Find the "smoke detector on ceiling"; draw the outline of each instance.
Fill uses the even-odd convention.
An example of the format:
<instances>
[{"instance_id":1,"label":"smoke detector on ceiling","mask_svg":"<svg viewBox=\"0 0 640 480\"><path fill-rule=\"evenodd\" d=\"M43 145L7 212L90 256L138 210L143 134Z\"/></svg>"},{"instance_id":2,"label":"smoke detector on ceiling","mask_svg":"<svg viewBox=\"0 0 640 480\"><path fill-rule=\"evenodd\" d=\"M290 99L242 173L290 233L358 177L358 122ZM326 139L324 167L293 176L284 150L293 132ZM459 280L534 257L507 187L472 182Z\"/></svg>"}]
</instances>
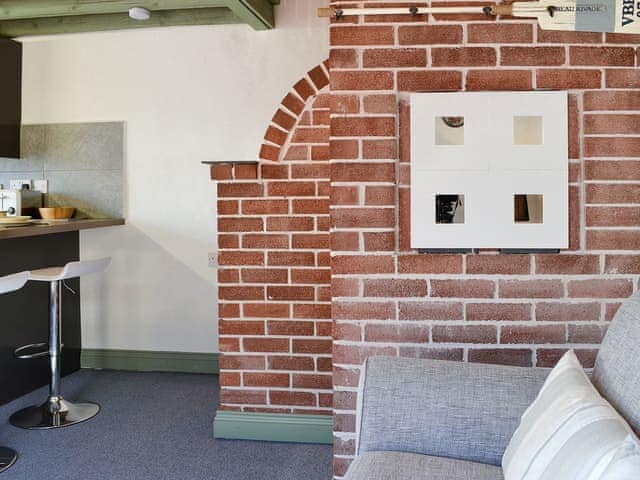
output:
<instances>
[{"instance_id":1,"label":"smoke detector on ceiling","mask_svg":"<svg viewBox=\"0 0 640 480\"><path fill-rule=\"evenodd\" d=\"M143 7L131 7L128 13L130 18L137 21L144 21L149 20L151 16L151 12L147 9Z\"/></svg>"}]
</instances>

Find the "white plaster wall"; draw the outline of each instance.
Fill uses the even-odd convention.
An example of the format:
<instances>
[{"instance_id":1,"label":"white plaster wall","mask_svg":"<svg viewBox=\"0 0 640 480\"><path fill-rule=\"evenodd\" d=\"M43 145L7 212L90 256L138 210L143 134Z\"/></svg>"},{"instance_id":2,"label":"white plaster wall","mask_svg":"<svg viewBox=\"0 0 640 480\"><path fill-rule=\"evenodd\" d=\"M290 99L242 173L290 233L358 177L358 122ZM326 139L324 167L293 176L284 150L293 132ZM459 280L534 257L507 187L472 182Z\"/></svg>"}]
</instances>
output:
<instances>
[{"instance_id":1,"label":"white plaster wall","mask_svg":"<svg viewBox=\"0 0 640 480\"><path fill-rule=\"evenodd\" d=\"M216 270L207 267L207 253L215 250L215 184L208 179L208 168L199 163L204 160L255 159L271 116L293 83L328 56L328 21L315 18L315 8L327 3L320 0L283 0L276 10L277 29L260 33L247 26L184 27L24 39L23 123L125 121L125 212L128 226L80 233L81 258L114 257L108 274L82 279L83 344L87 348L129 349L196 352L217 352Z\"/></svg>"}]
</instances>

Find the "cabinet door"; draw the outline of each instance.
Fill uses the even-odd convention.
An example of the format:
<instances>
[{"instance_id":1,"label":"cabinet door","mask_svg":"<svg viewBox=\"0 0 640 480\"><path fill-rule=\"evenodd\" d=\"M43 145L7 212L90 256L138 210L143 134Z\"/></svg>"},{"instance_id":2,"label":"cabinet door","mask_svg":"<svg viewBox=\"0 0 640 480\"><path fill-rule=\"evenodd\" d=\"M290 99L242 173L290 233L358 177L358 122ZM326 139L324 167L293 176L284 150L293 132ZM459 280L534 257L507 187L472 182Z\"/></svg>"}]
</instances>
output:
<instances>
[{"instance_id":1,"label":"cabinet door","mask_svg":"<svg viewBox=\"0 0 640 480\"><path fill-rule=\"evenodd\" d=\"M2 73L0 77L0 157L20 158L21 94L22 62L22 44L5 38L0 38L0 69Z\"/></svg>"}]
</instances>

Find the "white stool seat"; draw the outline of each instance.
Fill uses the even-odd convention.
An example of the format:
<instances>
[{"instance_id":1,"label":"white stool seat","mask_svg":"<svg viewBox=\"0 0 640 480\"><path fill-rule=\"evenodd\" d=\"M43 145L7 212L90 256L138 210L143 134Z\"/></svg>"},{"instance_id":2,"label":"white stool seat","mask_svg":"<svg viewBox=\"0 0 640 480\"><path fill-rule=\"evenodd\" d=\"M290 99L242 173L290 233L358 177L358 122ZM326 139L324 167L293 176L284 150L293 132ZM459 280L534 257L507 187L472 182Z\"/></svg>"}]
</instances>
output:
<instances>
[{"instance_id":1,"label":"white stool seat","mask_svg":"<svg viewBox=\"0 0 640 480\"><path fill-rule=\"evenodd\" d=\"M37 281L53 281L57 280L62 273L65 267L51 267L49 268L45 268L41 269L33 270L30 280Z\"/></svg>"},{"instance_id":2,"label":"white stool seat","mask_svg":"<svg viewBox=\"0 0 640 480\"><path fill-rule=\"evenodd\" d=\"M23 287L26 282L30 279L30 272L26 271L19 273L13 274L6 276L0 277L0 294L8 293L19 289Z\"/></svg>"},{"instance_id":3,"label":"white stool seat","mask_svg":"<svg viewBox=\"0 0 640 480\"><path fill-rule=\"evenodd\" d=\"M103 258L95 260L71 262L62 267L50 267L31 271L31 275L30 280L48 282L63 280L101 272L107 268L112 258Z\"/></svg>"}]
</instances>

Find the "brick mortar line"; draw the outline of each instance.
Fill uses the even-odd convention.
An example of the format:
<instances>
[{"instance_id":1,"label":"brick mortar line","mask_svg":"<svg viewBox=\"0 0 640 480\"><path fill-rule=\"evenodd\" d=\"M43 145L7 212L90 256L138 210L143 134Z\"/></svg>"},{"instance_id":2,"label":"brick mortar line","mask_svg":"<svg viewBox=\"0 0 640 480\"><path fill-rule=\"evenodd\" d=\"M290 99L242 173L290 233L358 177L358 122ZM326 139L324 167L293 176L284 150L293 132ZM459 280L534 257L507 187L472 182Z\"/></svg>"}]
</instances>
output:
<instances>
[{"instance_id":1,"label":"brick mortar line","mask_svg":"<svg viewBox=\"0 0 640 480\"><path fill-rule=\"evenodd\" d=\"M299 374L312 375L331 376L333 372L329 371L321 371L316 369L312 370L306 370L288 369L288 370L268 368L264 370L254 369L244 369L241 371L230 369L221 369L221 371L232 373L240 373L263 374L277 374L279 373L285 375ZM325 388L320 390L326 390Z\"/></svg>"},{"instance_id":2,"label":"brick mortar line","mask_svg":"<svg viewBox=\"0 0 640 480\"><path fill-rule=\"evenodd\" d=\"M566 70L597 71L605 74L604 69L599 65L541 65L533 67L516 64L496 64L468 65L450 64L448 65L441 65L422 67L368 67L356 70L344 69L340 71L347 72L389 72L394 73L413 72L436 71L458 71L462 72L475 71L511 71L535 73L541 71L554 70L558 70L562 71ZM606 70L632 70L637 67L631 66L607 66ZM582 90L608 90L604 87L600 89L586 88L574 88L569 90L581 91ZM531 90L537 90L534 84ZM628 90L635 90L629 86ZM601 79L604 81L604 74ZM358 90L347 90L350 91L360 91ZM320 128L320 126L315 126L315 128Z\"/></svg>"},{"instance_id":3,"label":"brick mortar line","mask_svg":"<svg viewBox=\"0 0 640 480\"><path fill-rule=\"evenodd\" d=\"M221 334L221 336L230 337L241 339L261 339L266 338L270 339L291 340L321 340L325 341L329 340L333 340L331 336L306 335L284 334L265 334L267 335L259 334ZM254 352L248 351L244 353L284 354L285 352ZM302 355L309 355L302 352L298 352ZM329 351L323 355L330 355ZM239 320L243 322L248 320ZM276 318L272 320L278 321ZM322 355L317 353L316 353L316 355Z\"/></svg>"},{"instance_id":4,"label":"brick mortar line","mask_svg":"<svg viewBox=\"0 0 640 480\"><path fill-rule=\"evenodd\" d=\"M340 345L345 347L366 346L373 346L385 348L390 347L440 347L448 349L462 349L466 352L473 349L480 350L514 350L529 349L533 351L544 350L554 350L561 349L566 350L570 349L587 350L596 350L602 345L599 343L590 344L584 343L570 343L566 340L565 343L536 343L538 344L524 343L520 344L514 343L482 343L430 342L425 344L424 342L416 343L418 342L385 342L365 341L351 344L341 343ZM335 366L347 367L356 364L346 364L336 363ZM497 331L498 336L501 332ZM467 356L465 361L468 362Z\"/></svg>"},{"instance_id":5,"label":"brick mortar line","mask_svg":"<svg viewBox=\"0 0 640 480\"><path fill-rule=\"evenodd\" d=\"M331 211L335 211L346 210L355 208L359 210L362 209L394 209L397 207L394 205L376 205L367 204L363 205L358 205L354 206L346 205L331 205ZM380 186L391 187L395 185L394 183L384 182L374 182L368 183L362 182L361 185L366 187L367 186ZM350 186L347 184L334 184L337 186Z\"/></svg>"},{"instance_id":6,"label":"brick mortar line","mask_svg":"<svg viewBox=\"0 0 640 480\"><path fill-rule=\"evenodd\" d=\"M583 138L640 138L640 133L584 133ZM637 156L640 157L640 155Z\"/></svg>"},{"instance_id":7,"label":"brick mortar line","mask_svg":"<svg viewBox=\"0 0 640 480\"><path fill-rule=\"evenodd\" d=\"M222 352L224 356L231 357L246 357L249 353L249 356L264 358L269 357L285 357L308 358L312 358L314 362L326 359L331 357L331 353L314 353L280 352L258 352L251 356L251 352ZM253 368L251 368L247 371L263 372L267 370L276 370L267 368L262 370ZM238 371L238 369L230 368L224 368L219 370L222 371L228 370L231 371ZM315 368L312 370L304 370L310 372L320 371Z\"/></svg>"},{"instance_id":8,"label":"brick mortar line","mask_svg":"<svg viewBox=\"0 0 640 480\"><path fill-rule=\"evenodd\" d=\"M414 325L427 327L432 326L503 326L511 327L518 326L524 326L528 327L535 326L546 327L554 325L565 326L607 326L612 322L605 320L585 320L577 319L555 320L540 320L533 318L529 320L505 320L501 319L489 320L435 319L416 320L414 319L396 319L388 320L380 319L344 320L336 319L341 324L346 324L354 326L365 327L370 325L379 326L388 326L393 327ZM342 342L367 343L383 343L378 341L354 340L336 340L336 343ZM417 342L407 342L410 343L419 343Z\"/></svg>"},{"instance_id":9,"label":"brick mortar line","mask_svg":"<svg viewBox=\"0 0 640 480\"><path fill-rule=\"evenodd\" d=\"M636 115L640 114L640 106L638 109L632 110L585 110L584 113L586 115L606 115L604 114ZM618 89L606 88L607 91L611 90L615 90L617 92L639 92L640 88L636 88ZM592 92L600 92L603 90L595 90Z\"/></svg>"},{"instance_id":10,"label":"brick mortar line","mask_svg":"<svg viewBox=\"0 0 640 480\"><path fill-rule=\"evenodd\" d=\"M626 250L586 249L579 249L575 250L567 250L557 254L553 253L549 254L541 253L528 253L522 255L550 255L569 256L607 255L611 256L634 255L640 255L640 251L636 249ZM333 257L340 256L361 256L370 254L376 256L409 257L423 255L465 255L460 253L426 254L419 253L415 248L410 250L402 251L397 255L392 254L392 252L383 252L343 251L331 251L336 253ZM485 256L497 255L500 253L483 253L468 254L466 255ZM334 229L331 231L350 231L347 229ZM607 203L601 206L609 206Z\"/></svg>"},{"instance_id":11,"label":"brick mortar line","mask_svg":"<svg viewBox=\"0 0 640 480\"><path fill-rule=\"evenodd\" d=\"M558 280L569 281L576 280L580 281L585 280L633 280L637 279L640 273L609 273L605 272L595 273L487 273L483 272L475 273L450 273L408 272L396 273L390 272L386 273L335 273L331 276L338 278L349 278L379 280L385 279L389 280L418 279L451 280L455 281L464 280L484 280L488 281L507 280L516 280L518 281L529 280L535 281L540 280Z\"/></svg>"},{"instance_id":12,"label":"brick mortar line","mask_svg":"<svg viewBox=\"0 0 640 480\"><path fill-rule=\"evenodd\" d=\"M599 185L640 185L640 180L632 180L624 179L620 180L596 179L585 179L582 183L586 184ZM640 156L638 156L635 161L640 161ZM633 159L628 161L634 161ZM637 138L640 140L640 137Z\"/></svg>"},{"instance_id":13,"label":"brick mortar line","mask_svg":"<svg viewBox=\"0 0 640 480\"><path fill-rule=\"evenodd\" d=\"M314 394L330 392L333 390L331 389L316 388L302 387L295 387L291 386L287 387L283 386L258 386L249 385L245 386L225 386L224 388L229 391L243 391L246 389L268 392L275 390L280 391L295 392L314 393ZM332 408L330 407L323 407L326 408ZM309 406L306 407L310 408Z\"/></svg>"},{"instance_id":14,"label":"brick mortar line","mask_svg":"<svg viewBox=\"0 0 640 480\"><path fill-rule=\"evenodd\" d=\"M601 230L608 231L635 231L640 232L640 226L585 226L585 231L597 231Z\"/></svg>"},{"instance_id":15,"label":"brick mortar line","mask_svg":"<svg viewBox=\"0 0 640 480\"><path fill-rule=\"evenodd\" d=\"M502 297L497 300L506 300L497 304L529 304L550 303L560 305L581 305L591 303L614 304L619 303L625 299L615 298L603 298L593 299L593 297L543 298L508 298ZM391 298L384 298L380 301L387 303L391 300L409 303L432 303L461 304L464 306L471 304L479 304L496 305L495 298L446 297L395 297ZM381 297L333 297L340 303L377 303L372 301ZM335 321L345 322L364 321L376 321L379 319L358 319L334 318ZM366 298L365 302L354 302L353 299L361 299ZM435 321L447 321L447 319L432 319ZM477 320L480 321L503 321L501 320ZM416 298L423 301L419 302L412 301ZM404 321L424 321L422 320L401 320ZM380 320L385 322L390 320Z\"/></svg>"},{"instance_id":16,"label":"brick mortar line","mask_svg":"<svg viewBox=\"0 0 640 480\"><path fill-rule=\"evenodd\" d=\"M636 203L621 203L623 204L617 203L585 203L586 206L597 207L601 207L622 208L626 207L635 208L640 207L640 202ZM638 252L638 249L633 251Z\"/></svg>"}]
</instances>

